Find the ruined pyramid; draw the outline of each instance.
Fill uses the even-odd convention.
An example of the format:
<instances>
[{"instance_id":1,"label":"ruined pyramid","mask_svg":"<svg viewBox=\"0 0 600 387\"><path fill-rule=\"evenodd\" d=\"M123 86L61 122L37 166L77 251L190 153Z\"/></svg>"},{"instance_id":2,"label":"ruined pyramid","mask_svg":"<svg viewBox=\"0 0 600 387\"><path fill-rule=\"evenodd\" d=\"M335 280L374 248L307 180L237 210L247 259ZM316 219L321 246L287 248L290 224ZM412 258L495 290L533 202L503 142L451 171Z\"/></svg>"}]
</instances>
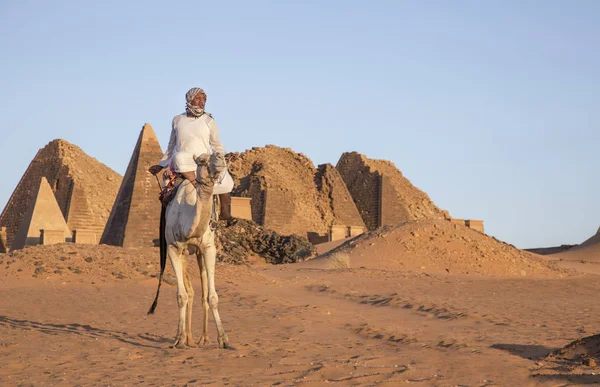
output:
<instances>
[{"instance_id":1,"label":"ruined pyramid","mask_svg":"<svg viewBox=\"0 0 600 387\"><path fill-rule=\"evenodd\" d=\"M27 246L40 244L40 230L64 230L64 242L71 238L71 232L66 222L52 190L46 178L42 176L39 181L37 189L28 207L24 217L11 246L11 250L20 249Z\"/></svg>"},{"instance_id":2,"label":"ruined pyramid","mask_svg":"<svg viewBox=\"0 0 600 387\"><path fill-rule=\"evenodd\" d=\"M0 227L6 227L7 242L10 247L22 222L29 205L36 191L41 177L45 177L53 191L61 211L71 230L84 230L96 233L99 239L108 218L122 178L119 174L97 160L89 156L78 147L64 140L58 139L52 141L38 151L20 180L0 216Z\"/></svg>"},{"instance_id":3,"label":"ruined pyramid","mask_svg":"<svg viewBox=\"0 0 600 387\"><path fill-rule=\"evenodd\" d=\"M155 177L147 171L150 166L158 163L163 154L155 133L149 124L145 124L142 129L132 155L125 175L114 203L100 243L117 246L128 247L152 246L157 242L159 235L159 226L161 205L158 199L159 188Z\"/></svg>"},{"instance_id":4,"label":"ruined pyramid","mask_svg":"<svg viewBox=\"0 0 600 387\"><path fill-rule=\"evenodd\" d=\"M317 169L308 157L287 148L268 145L262 148L256 147L242 153L229 165L235 182L234 196L252 197L252 217L255 222L279 233L315 237L328 233L331 226L338 225L365 227L351 197L337 171L331 166L323 165Z\"/></svg>"},{"instance_id":5,"label":"ruined pyramid","mask_svg":"<svg viewBox=\"0 0 600 387\"><path fill-rule=\"evenodd\" d=\"M386 160L377 160L368 158L356 152L347 152L342 155L336 167L343 179L358 208L363 219L368 229L373 230L384 225L392 225L407 221L411 221L423 219L445 219L444 212L435 205L426 193L416 187L402 175L401 171L392 163Z\"/></svg>"}]
</instances>

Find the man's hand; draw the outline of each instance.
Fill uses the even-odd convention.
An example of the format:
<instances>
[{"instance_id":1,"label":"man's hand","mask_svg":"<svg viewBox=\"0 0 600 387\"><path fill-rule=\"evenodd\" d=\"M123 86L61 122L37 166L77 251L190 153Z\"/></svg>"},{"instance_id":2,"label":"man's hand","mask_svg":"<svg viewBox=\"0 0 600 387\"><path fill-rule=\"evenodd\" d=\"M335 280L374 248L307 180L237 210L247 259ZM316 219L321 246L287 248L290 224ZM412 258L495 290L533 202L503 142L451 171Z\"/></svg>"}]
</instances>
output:
<instances>
[{"instance_id":1,"label":"man's hand","mask_svg":"<svg viewBox=\"0 0 600 387\"><path fill-rule=\"evenodd\" d=\"M159 173L163 168L161 165L153 165L147 170L153 175L155 175Z\"/></svg>"}]
</instances>

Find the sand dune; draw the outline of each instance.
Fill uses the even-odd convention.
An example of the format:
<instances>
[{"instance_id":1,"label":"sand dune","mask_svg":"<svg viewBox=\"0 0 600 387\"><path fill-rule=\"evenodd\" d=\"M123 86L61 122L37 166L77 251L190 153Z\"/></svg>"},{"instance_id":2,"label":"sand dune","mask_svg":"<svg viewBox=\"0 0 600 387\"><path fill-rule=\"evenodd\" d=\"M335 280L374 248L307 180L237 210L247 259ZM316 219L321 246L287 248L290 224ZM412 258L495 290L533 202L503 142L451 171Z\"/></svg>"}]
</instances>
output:
<instances>
[{"instance_id":1,"label":"sand dune","mask_svg":"<svg viewBox=\"0 0 600 387\"><path fill-rule=\"evenodd\" d=\"M357 267L414 270L432 273L472 274L498 276L526 276L563 277L566 273L547 261L535 255L524 251L468 228L442 220L425 220L386 227L362 235L332 250L328 254L340 253L348 255L352 267ZM324 256L298 265L315 267L326 267L328 257Z\"/></svg>"}]
</instances>

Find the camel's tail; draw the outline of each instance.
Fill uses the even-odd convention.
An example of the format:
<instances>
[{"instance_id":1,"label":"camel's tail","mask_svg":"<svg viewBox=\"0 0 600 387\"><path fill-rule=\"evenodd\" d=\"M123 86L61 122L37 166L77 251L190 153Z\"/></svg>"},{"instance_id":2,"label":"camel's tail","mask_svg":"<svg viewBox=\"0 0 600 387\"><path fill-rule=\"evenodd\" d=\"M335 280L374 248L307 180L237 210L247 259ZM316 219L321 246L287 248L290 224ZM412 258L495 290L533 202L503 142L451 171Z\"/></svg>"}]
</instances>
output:
<instances>
[{"instance_id":1,"label":"camel's tail","mask_svg":"<svg viewBox=\"0 0 600 387\"><path fill-rule=\"evenodd\" d=\"M159 280L156 295L154 300L147 314L153 314L157 306L161 286L163 277L164 270L166 265L167 252L167 248L165 234L165 227L166 207L162 206L161 210L160 221L159 243L160 251L160 267Z\"/></svg>"}]
</instances>

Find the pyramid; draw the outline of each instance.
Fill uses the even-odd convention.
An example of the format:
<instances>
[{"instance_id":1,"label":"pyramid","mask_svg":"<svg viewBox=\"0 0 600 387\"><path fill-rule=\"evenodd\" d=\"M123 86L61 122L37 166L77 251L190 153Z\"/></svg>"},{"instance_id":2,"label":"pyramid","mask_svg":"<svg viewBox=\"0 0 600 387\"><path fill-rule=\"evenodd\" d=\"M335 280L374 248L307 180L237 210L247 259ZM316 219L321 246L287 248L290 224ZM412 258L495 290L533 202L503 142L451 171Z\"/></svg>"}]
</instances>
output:
<instances>
[{"instance_id":1,"label":"pyramid","mask_svg":"<svg viewBox=\"0 0 600 387\"><path fill-rule=\"evenodd\" d=\"M109 218L99 243L117 246L130 247L153 246L159 235L159 226L161 205L158 199L159 190L156 179L147 171L150 166L158 163L163 154L155 133L149 124L145 124L142 129L111 211Z\"/></svg>"},{"instance_id":2,"label":"pyramid","mask_svg":"<svg viewBox=\"0 0 600 387\"><path fill-rule=\"evenodd\" d=\"M412 221L424 219L445 219L445 213L436 206L426 193L414 186L393 163L388 161L371 159L356 152L347 152L342 155L336 167L343 179L368 229L373 230L384 225L392 225L407 221Z\"/></svg>"},{"instance_id":3,"label":"pyramid","mask_svg":"<svg viewBox=\"0 0 600 387\"><path fill-rule=\"evenodd\" d=\"M579 247L585 247L593 245L598 244L600 243L600 228L599 228L596 234L591 237L579 245Z\"/></svg>"},{"instance_id":4,"label":"pyramid","mask_svg":"<svg viewBox=\"0 0 600 387\"><path fill-rule=\"evenodd\" d=\"M252 218L256 223L282 234L295 234L312 238L327 234L333 225L356 226L363 226L363 222L353 201L337 171L330 165L323 165L317 169L309 158L288 148L269 145L263 147L255 147L240 154L229 164L235 183L234 196L250 197L252 201Z\"/></svg>"},{"instance_id":5,"label":"pyramid","mask_svg":"<svg viewBox=\"0 0 600 387\"><path fill-rule=\"evenodd\" d=\"M324 194L329 199L331 208L333 213L333 224L360 227L364 228L365 226L361 216L343 180L335 167L330 164L323 164L318 166L318 170L315 179L318 190Z\"/></svg>"},{"instance_id":6,"label":"pyramid","mask_svg":"<svg viewBox=\"0 0 600 387\"><path fill-rule=\"evenodd\" d=\"M20 180L0 216L0 227L6 227L6 234L7 246L11 245L23 220L29 204L37 190L41 177L45 177L52 189L63 215L67 220L67 224L71 230L84 230L95 233L99 239L103 231L123 177L97 160L91 157L78 147L62 139L55 139L38 151Z\"/></svg>"},{"instance_id":7,"label":"pyramid","mask_svg":"<svg viewBox=\"0 0 600 387\"><path fill-rule=\"evenodd\" d=\"M57 202L53 192L46 178L42 177L32 201L30 203L24 217L11 246L11 250L21 249L26 246L32 245L36 245L40 243L40 229L55 230L64 230L65 241L71 237L71 233L67 225L61 210Z\"/></svg>"}]
</instances>

